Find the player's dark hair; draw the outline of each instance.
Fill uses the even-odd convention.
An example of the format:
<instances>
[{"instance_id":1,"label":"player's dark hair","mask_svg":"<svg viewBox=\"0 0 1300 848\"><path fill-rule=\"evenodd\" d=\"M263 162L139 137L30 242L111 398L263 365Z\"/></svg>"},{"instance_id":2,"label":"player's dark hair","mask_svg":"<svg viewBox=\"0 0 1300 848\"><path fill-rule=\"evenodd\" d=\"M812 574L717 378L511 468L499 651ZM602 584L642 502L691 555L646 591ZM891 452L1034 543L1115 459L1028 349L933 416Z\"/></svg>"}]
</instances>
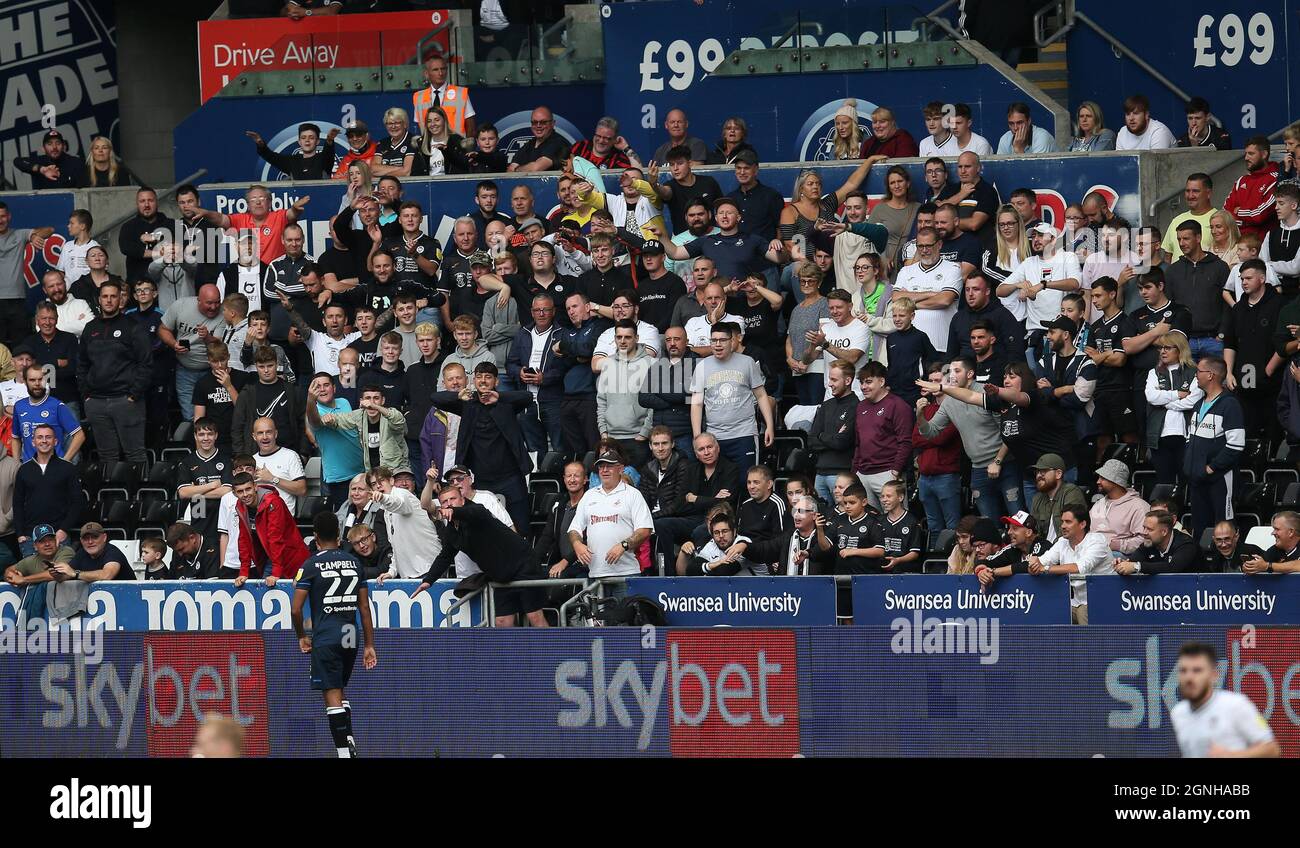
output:
<instances>
[{"instance_id":1,"label":"player's dark hair","mask_svg":"<svg viewBox=\"0 0 1300 848\"><path fill-rule=\"evenodd\" d=\"M252 474L246 472L242 472L232 477L232 488L247 484L256 482Z\"/></svg>"},{"instance_id":2,"label":"player's dark hair","mask_svg":"<svg viewBox=\"0 0 1300 848\"><path fill-rule=\"evenodd\" d=\"M1218 659L1217 652L1214 646L1208 642L1198 641L1186 642L1181 646L1178 654L1179 658L1186 656L1190 657L1203 656L1207 658L1212 666L1218 663Z\"/></svg>"},{"instance_id":3,"label":"player's dark hair","mask_svg":"<svg viewBox=\"0 0 1300 848\"><path fill-rule=\"evenodd\" d=\"M329 543L337 543L339 539L339 522L335 513L328 510L322 510L314 515L312 519L313 532L318 543L322 541Z\"/></svg>"},{"instance_id":4,"label":"player's dark hair","mask_svg":"<svg viewBox=\"0 0 1300 848\"><path fill-rule=\"evenodd\" d=\"M860 483L855 483L843 489L843 497L848 497L852 496L862 499L867 499L867 493L865 487Z\"/></svg>"},{"instance_id":5,"label":"player's dark hair","mask_svg":"<svg viewBox=\"0 0 1300 848\"><path fill-rule=\"evenodd\" d=\"M1112 294L1118 293L1118 283L1114 278L1107 276L1102 276L1094 280L1091 285L1091 289L1102 289Z\"/></svg>"}]
</instances>

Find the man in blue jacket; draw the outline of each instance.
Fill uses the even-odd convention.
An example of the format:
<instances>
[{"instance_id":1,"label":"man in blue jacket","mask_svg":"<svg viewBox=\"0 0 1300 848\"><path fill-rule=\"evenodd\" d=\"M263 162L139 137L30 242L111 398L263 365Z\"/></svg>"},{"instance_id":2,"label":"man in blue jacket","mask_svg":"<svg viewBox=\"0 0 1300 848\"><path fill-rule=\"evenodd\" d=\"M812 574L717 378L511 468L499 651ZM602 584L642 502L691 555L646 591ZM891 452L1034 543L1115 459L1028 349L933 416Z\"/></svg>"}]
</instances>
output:
<instances>
[{"instance_id":1,"label":"man in blue jacket","mask_svg":"<svg viewBox=\"0 0 1300 848\"><path fill-rule=\"evenodd\" d=\"M1191 538L1198 538L1204 529L1218 522L1233 519L1234 473L1243 456L1246 436L1243 410L1235 396L1225 390L1224 385L1228 372L1225 360L1216 356L1205 356L1198 361L1196 379L1205 394L1203 401L1193 412L1184 459L1184 473L1187 479L1192 522Z\"/></svg>"},{"instance_id":2,"label":"man in blue jacket","mask_svg":"<svg viewBox=\"0 0 1300 848\"><path fill-rule=\"evenodd\" d=\"M532 327L522 326L518 331L507 355L505 387L511 389L527 389L535 402L519 416L529 450L544 454L549 440L550 450L563 452L562 412L564 369L554 353L556 305L552 296L538 293L531 300Z\"/></svg>"},{"instance_id":3,"label":"man in blue jacket","mask_svg":"<svg viewBox=\"0 0 1300 848\"><path fill-rule=\"evenodd\" d=\"M564 371L561 408L564 448L569 455L580 458L593 448L599 438L596 419L597 406L595 376L591 369L591 361L598 338L612 323L595 315L588 298L578 291L569 295L564 304L572 327L556 329L552 350Z\"/></svg>"}]
</instances>

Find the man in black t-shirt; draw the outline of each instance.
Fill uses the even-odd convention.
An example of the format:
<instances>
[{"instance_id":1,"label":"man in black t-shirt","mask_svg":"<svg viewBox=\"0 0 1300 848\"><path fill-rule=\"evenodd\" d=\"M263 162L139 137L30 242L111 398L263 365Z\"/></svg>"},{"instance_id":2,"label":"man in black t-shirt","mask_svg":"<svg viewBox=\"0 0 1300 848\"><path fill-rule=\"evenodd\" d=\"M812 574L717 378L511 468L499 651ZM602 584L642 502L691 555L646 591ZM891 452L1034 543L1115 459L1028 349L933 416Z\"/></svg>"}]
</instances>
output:
<instances>
[{"instance_id":1,"label":"man in black t-shirt","mask_svg":"<svg viewBox=\"0 0 1300 848\"><path fill-rule=\"evenodd\" d=\"M219 432L215 422L209 418L199 418L195 421L193 433L195 446L188 456L176 465L177 500L189 505L190 525L203 536L205 544L215 547L219 541L217 522L221 498L230 491L230 485L233 475L233 465L228 449L220 449L217 444Z\"/></svg>"},{"instance_id":2,"label":"man in black t-shirt","mask_svg":"<svg viewBox=\"0 0 1300 848\"><path fill-rule=\"evenodd\" d=\"M109 543L104 527L97 522L88 522L81 527L80 534L81 547L70 563L56 563L50 570L54 581L63 582L68 580L90 583L106 580L137 580L136 575L131 565L118 547Z\"/></svg>"},{"instance_id":3,"label":"man in black t-shirt","mask_svg":"<svg viewBox=\"0 0 1300 848\"><path fill-rule=\"evenodd\" d=\"M1029 574L1027 557L1043 555L1053 545L1044 536L1040 536L1036 519L1024 510L1003 518L1011 544L1004 547L1001 534L992 519L983 518L978 521L972 533L972 541L977 549L975 574L983 585L988 586L996 579L1019 574Z\"/></svg>"},{"instance_id":4,"label":"man in black t-shirt","mask_svg":"<svg viewBox=\"0 0 1300 848\"><path fill-rule=\"evenodd\" d=\"M687 230L685 212L688 206L695 202L703 202L708 209L723 193L716 179L710 175L693 175L689 148L683 145L670 148L667 153L667 164L672 178L664 183L657 183L657 169L651 169L648 179L670 212L673 233L678 234Z\"/></svg>"},{"instance_id":5,"label":"man in black t-shirt","mask_svg":"<svg viewBox=\"0 0 1300 848\"><path fill-rule=\"evenodd\" d=\"M240 390L252 377L251 373L230 369L229 364L229 351L224 343L213 340L207 344L207 356L211 371L202 375L195 384L192 397L195 421L205 418L210 420L217 432L216 446L228 450L231 446L231 429L234 407Z\"/></svg>"},{"instance_id":6,"label":"man in black t-shirt","mask_svg":"<svg viewBox=\"0 0 1300 848\"><path fill-rule=\"evenodd\" d=\"M508 168L509 172L522 171L549 171L562 169L570 154L570 143L554 132L555 125L554 116L548 107L540 106L533 110L530 120L533 137L515 153Z\"/></svg>"},{"instance_id":7,"label":"man in black t-shirt","mask_svg":"<svg viewBox=\"0 0 1300 848\"><path fill-rule=\"evenodd\" d=\"M985 249L996 250L996 235L995 220L999 203L999 197L996 187L982 178L982 166L978 155L971 150L959 155L957 168L959 179L957 184L949 183L939 194L936 201L940 206L954 205L958 213L960 229L977 236Z\"/></svg>"},{"instance_id":8,"label":"man in black t-shirt","mask_svg":"<svg viewBox=\"0 0 1300 848\"><path fill-rule=\"evenodd\" d=\"M173 552L170 565L167 569L165 579L185 580L190 579L213 579L218 577L221 569L217 544L206 539L191 522L176 522L168 529L166 542Z\"/></svg>"},{"instance_id":9,"label":"man in black t-shirt","mask_svg":"<svg viewBox=\"0 0 1300 848\"><path fill-rule=\"evenodd\" d=\"M1137 420L1133 407L1133 395L1129 387L1133 385L1133 375L1125 351L1124 341L1139 334L1133 319L1120 309L1117 281L1110 277L1100 277L1091 284L1091 301L1100 316L1091 326L1088 345L1083 350L1096 366L1096 385L1093 397L1093 422L1097 432L1097 462L1118 435L1124 443L1137 444Z\"/></svg>"},{"instance_id":10,"label":"man in black t-shirt","mask_svg":"<svg viewBox=\"0 0 1300 848\"><path fill-rule=\"evenodd\" d=\"M670 325L671 314L678 300L688 295L685 282L676 274L666 270L664 249L659 241L653 239L643 242L641 257L645 273L638 281L637 292L640 298L640 318L655 326L662 336Z\"/></svg>"},{"instance_id":11,"label":"man in black t-shirt","mask_svg":"<svg viewBox=\"0 0 1300 848\"><path fill-rule=\"evenodd\" d=\"M393 278L396 282L412 284L422 289L434 289L443 255L441 243L435 238L420 231L423 214L421 206L413 201L405 201L399 205L398 220L401 231L399 236L384 239L380 248L387 251L393 256L394 268Z\"/></svg>"}]
</instances>

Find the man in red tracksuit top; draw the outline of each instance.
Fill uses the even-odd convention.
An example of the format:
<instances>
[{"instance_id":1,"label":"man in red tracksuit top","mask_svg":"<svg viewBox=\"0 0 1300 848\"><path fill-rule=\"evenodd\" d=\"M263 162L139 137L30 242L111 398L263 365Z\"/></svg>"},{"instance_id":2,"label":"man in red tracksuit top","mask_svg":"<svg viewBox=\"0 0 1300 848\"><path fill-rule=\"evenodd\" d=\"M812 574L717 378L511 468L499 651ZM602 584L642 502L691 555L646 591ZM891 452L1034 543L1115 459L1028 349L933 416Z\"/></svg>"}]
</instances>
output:
<instances>
[{"instance_id":1,"label":"man in red tracksuit top","mask_svg":"<svg viewBox=\"0 0 1300 848\"><path fill-rule=\"evenodd\" d=\"M1244 158L1248 171L1235 182L1224 204L1224 209L1238 224L1243 234L1250 233L1259 237L1262 242L1277 223L1277 216L1274 198L1274 191L1280 178L1278 165L1269 161L1270 145L1266 137L1258 136L1247 141Z\"/></svg>"},{"instance_id":2,"label":"man in red tracksuit top","mask_svg":"<svg viewBox=\"0 0 1300 848\"><path fill-rule=\"evenodd\" d=\"M258 576L264 576L266 585L274 586L278 578L293 579L301 565L311 557L298 530L293 516L279 494L272 488L260 488L250 473L235 474L232 484L242 531L239 535L240 575L233 581L237 589L247 581L251 568L256 568Z\"/></svg>"},{"instance_id":3,"label":"man in red tracksuit top","mask_svg":"<svg viewBox=\"0 0 1300 848\"><path fill-rule=\"evenodd\" d=\"M881 509L879 498L880 491L887 482L901 479L910 459L912 448L911 436L914 424L914 414L908 402L890 392L886 382L887 370L880 362L871 361L861 369L858 374L864 400L858 406L855 425L857 440L852 467L868 493L868 502L877 510Z\"/></svg>"}]
</instances>

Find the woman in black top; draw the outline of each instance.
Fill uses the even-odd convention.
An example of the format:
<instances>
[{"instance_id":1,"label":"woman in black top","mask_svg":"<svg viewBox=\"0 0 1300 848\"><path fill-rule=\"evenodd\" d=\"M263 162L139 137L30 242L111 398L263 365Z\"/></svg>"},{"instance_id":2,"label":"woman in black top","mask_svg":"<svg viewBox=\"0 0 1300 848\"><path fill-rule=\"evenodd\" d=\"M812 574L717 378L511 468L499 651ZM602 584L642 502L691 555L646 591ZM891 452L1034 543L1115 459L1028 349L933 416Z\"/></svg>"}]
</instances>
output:
<instances>
[{"instance_id":1,"label":"woman in black top","mask_svg":"<svg viewBox=\"0 0 1300 848\"><path fill-rule=\"evenodd\" d=\"M388 136L377 143L371 163L372 175L376 177L389 176L403 178L412 175L416 150L420 142L420 138L409 131L409 119L406 111L399 107L392 107L385 112L383 120Z\"/></svg>"},{"instance_id":2,"label":"woman in black top","mask_svg":"<svg viewBox=\"0 0 1300 848\"><path fill-rule=\"evenodd\" d=\"M445 113L440 109L430 109L427 114L424 132L419 141L412 170L412 176L422 176L469 173L471 168L463 147L464 137L449 131Z\"/></svg>"},{"instance_id":3,"label":"woman in black top","mask_svg":"<svg viewBox=\"0 0 1300 848\"><path fill-rule=\"evenodd\" d=\"M725 120L722 129L722 136L708 156L705 164L716 165L726 165L733 164L736 156L743 151L753 152L757 158L757 152L753 146L747 142L748 127L743 118L733 116Z\"/></svg>"},{"instance_id":4,"label":"woman in black top","mask_svg":"<svg viewBox=\"0 0 1300 848\"><path fill-rule=\"evenodd\" d=\"M91 143L90 156L87 162L87 173L86 186L91 188L141 185L140 180L132 173L128 167L115 156L111 140L106 136L101 135L95 137Z\"/></svg>"},{"instance_id":5,"label":"woman in black top","mask_svg":"<svg viewBox=\"0 0 1300 848\"><path fill-rule=\"evenodd\" d=\"M131 290L124 285L123 280L107 270L108 256L104 247L95 244L86 252L86 260L89 271L73 283L69 288L69 294L87 302L98 317L99 311L98 293L100 285L111 280L120 286L123 293L127 293Z\"/></svg>"}]
</instances>

